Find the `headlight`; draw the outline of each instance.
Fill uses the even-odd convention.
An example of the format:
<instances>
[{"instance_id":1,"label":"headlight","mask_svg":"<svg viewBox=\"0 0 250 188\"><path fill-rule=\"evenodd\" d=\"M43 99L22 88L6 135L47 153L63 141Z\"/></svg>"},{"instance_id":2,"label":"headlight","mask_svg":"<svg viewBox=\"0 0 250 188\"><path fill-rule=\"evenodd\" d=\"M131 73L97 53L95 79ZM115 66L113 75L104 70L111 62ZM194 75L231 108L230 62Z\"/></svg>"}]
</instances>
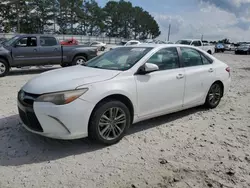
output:
<instances>
[{"instance_id":1,"label":"headlight","mask_svg":"<svg viewBox=\"0 0 250 188\"><path fill-rule=\"evenodd\" d=\"M62 105L67 104L72 102L88 91L88 88L86 88L77 90L66 91L54 93L45 94L37 98L36 102L50 102L57 105Z\"/></svg>"}]
</instances>

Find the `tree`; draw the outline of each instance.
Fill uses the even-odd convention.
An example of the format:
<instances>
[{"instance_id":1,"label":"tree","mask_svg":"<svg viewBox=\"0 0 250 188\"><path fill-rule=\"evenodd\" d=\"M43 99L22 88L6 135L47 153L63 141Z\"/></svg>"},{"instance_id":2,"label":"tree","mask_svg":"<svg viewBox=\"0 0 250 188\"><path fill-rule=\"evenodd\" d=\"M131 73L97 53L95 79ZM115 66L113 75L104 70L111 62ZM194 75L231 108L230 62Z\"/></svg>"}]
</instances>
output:
<instances>
[{"instance_id":1,"label":"tree","mask_svg":"<svg viewBox=\"0 0 250 188\"><path fill-rule=\"evenodd\" d=\"M121 24L120 22L118 2L113 1L109 1L103 9L105 17L105 22L104 20L105 26L105 32L107 36L112 37L118 37L120 32L119 30L121 26L120 24Z\"/></svg>"},{"instance_id":2,"label":"tree","mask_svg":"<svg viewBox=\"0 0 250 188\"><path fill-rule=\"evenodd\" d=\"M218 41L219 43L230 44L230 43L229 39L226 38Z\"/></svg>"},{"instance_id":3,"label":"tree","mask_svg":"<svg viewBox=\"0 0 250 188\"><path fill-rule=\"evenodd\" d=\"M160 35L160 31L158 23L155 20L147 11L145 11L140 7L133 7L131 3L123 0L118 1L120 2L110 1L106 4L106 5L103 10L105 14L105 31L108 37L119 37L128 38L132 37L135 39L140 38L138 39L154 38L158 37Z\"/></svg>"},{"instance_id":4,"label":"tree","mask_svg":"<svg viewBox=\"0 0 250 188\"><path fill-rule=\"evenodd\" d=\"M160 35L159 26L153 17L146 11L145 11L140 7L133 7L132 3L124 0L116 1L109 1L104 8L101 8L95 0L17 0L11 0L11 4L9 0L2 0L0 4L0 31L9 32L34 33L52 33L54 32L62 34L78 34L96 36L103 34L110 37L116 37L141 39L150 38L155 38Z\"/></svg>"},{"instance_id":5,"label":"tree","mask_svg":"<svg viewBox=\"0 0 250 188\"><path fill-rule=\"evenodd\" d=\"M87 24L86 33L91 36L97 36L101 34L104 30L104 26L103 19L104 15L102 10L99 6L96 1L92 0L88 1L85 1L84 5L83 5L86 11L85 12L85 17Z\"/></svg>"}]
</instances>

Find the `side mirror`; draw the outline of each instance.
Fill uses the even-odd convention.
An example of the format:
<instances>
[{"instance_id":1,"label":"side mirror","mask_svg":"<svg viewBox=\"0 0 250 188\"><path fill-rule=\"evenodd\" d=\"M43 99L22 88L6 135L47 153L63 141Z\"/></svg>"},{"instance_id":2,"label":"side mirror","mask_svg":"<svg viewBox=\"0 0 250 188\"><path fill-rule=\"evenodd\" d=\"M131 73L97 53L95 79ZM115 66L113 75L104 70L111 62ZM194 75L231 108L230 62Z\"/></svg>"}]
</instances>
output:
<instances>
[{"instance_id":1,"label":"side mirror","mask_svg":"<svg viewBox=\"0 0 250 188\"><path fill-rule=\"evenodd\" d=\"M160 70L158 69L160 68L156 65L151 63L146 63L138 70L138 74L146 74L156 71Z\"/></svg>"}]
</instances>

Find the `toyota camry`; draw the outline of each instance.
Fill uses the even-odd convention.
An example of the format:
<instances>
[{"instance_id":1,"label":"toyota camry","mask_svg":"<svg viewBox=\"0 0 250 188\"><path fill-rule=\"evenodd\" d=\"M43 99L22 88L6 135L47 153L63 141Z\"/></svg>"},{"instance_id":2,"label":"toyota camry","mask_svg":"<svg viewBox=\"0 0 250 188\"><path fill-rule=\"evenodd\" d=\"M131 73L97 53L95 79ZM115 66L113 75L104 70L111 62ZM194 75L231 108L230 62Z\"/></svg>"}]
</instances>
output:
<instances>
[{"instance_id":1,"label":"toyota camry","mask_svg":"<svg viewBox=\"0 0 250 188\"><path fill-rule=\"evenodd\" d=\"M206 52L194 47L190 46L175 44L166 44L162 45L152 44L142 44L134 46L119 47L105 53L89 61L85 64L81 65L49 71L41 74L28 81L21 89L18 94L18 110L24 127L31 132L48 137L59 139L74 139L88 137L103 144L113 144L122 139L131 124L158 116L164 115L197 106L204 105L209 108L214 108L218 106L222 98L228 90L231 78L230 73L230 69L227 65Z\"/></svg>"}]
</instances>

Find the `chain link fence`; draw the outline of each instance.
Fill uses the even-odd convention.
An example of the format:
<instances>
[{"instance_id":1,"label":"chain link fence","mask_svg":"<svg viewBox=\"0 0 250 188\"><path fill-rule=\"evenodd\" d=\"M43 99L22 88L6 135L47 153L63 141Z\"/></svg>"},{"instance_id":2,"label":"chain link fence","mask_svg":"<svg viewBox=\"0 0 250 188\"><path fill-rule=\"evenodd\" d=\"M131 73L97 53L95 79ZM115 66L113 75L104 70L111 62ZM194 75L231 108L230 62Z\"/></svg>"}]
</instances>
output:
<instances>
[{"instance_id":1,"label":"chain link fence","mask_svg":"<svg viewBox=\"0 0 250 188\"><path fill-rule=\"evenodd\" d=\"M89 36L77 35L61 35L53 34L53 36L57 38L59 41L63 41L64 40L73 38L77 40L80 44L83 43L89 42L96 41L102 42L107 44L111 44L115 45L116 44L120 44L123 40L122 38L104 37ZM0 38L3 37L8 39L21 34L13 33L0 33Z\"/></svg>"}]
</instances>

